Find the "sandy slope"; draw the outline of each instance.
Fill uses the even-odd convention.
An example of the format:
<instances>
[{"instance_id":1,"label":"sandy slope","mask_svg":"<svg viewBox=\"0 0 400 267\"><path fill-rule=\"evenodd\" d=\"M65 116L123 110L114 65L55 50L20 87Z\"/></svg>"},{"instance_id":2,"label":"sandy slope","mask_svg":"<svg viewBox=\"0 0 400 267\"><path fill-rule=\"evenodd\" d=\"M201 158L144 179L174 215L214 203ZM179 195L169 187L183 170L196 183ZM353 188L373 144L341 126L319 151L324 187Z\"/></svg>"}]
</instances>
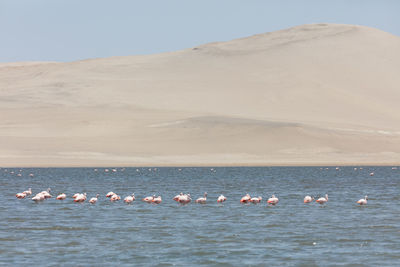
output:
<instances>
[{"instance_id":1,"label":"sandy slope","mask_svg":"<svg viewBox=\"0 0 400 267\"><path fill-rule=\"evenodd\" d=\"M207 44L176 52L145 56L132 56L95 59L66 63L36 62L0 64L0 166L83 166L106 165L204 165L331 164L370 163L389 164L400 163L400 38L376 29L350 25L316 24L302 26L225 42Z\"/></svg>"}]
</instances>

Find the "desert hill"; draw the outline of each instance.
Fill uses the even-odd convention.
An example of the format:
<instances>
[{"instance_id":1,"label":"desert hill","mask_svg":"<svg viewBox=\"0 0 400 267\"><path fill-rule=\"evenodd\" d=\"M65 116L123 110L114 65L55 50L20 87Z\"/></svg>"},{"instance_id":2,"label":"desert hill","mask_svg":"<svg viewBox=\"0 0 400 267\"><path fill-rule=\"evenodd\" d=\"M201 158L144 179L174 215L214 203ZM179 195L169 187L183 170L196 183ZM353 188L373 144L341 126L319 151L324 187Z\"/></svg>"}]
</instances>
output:
<instances>
[{"instance_id":1,"label":"desert hill","mask_svg":"<svg viewBox=\"0 0 400 267\"><path fill-rule=\"evenodd\" d=\"M68 166L209 165L372 164L400 164L400 37L375 29L362 26L330 24L313 24L229 41L206 44L175 52L151 55L102 58L63 63L45 62L0 63L0 166Z\"/></svg>"}]
</instances>

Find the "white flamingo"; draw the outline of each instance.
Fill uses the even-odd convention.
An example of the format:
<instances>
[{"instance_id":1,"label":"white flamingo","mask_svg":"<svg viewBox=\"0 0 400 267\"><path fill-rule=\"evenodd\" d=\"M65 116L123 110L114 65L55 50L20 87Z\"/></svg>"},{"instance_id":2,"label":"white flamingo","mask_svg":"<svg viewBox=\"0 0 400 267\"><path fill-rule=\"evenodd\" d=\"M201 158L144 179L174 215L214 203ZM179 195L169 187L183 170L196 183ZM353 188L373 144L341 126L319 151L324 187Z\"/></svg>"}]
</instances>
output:
<instances>
[{"instance_id":1,"label":"white flamingo","mask_svg":"<svg viewBox=\"0 0 400 267\"><path fill-rule=\"evenodd\" d=\"M74 202L78 202L81 203L85 201L86 201L86 193L82 194L79 194L74 200Z\"/></svg>"},{"instance_id":2,"label":"white flamingo","mask_svg":"<svg viewBox=\"0 0 400 267\"><path fill-rule=\"evenodd\" d=\"M99 194L96 194L96 197L91 198L89 201L89 203L94 204L97 202Z\"/></svg>"},{"instance_id":3,"label":"white flamingo","mask_svg":"<svg viewBox=\"0 0 400 267\"><path fill-rule=\"evenodd\" d=\"M51 189L49 187L46 191L42 191L41 194L43 194L43 195L45 199L50 198L52 197L50 193Z\"/></svg>"},{"instance_id":4,"label":"white flamingo","mask_svg":"<svg viewBox=\"0 0 400 267\"><path fill-rule=\"evenodd\" d=\"M309 203L313 201L314 199L315 198L308 195L305 197L304 198L304 203Z\"/></svg>"},{"instance_id":5,"label":"white flamingo","mask_svg":"<svg viewBox=\"0 0 400 267\"><path fill-rule=\"evenodd\" d=\"M218 203L222 203L226 201L228 199L223 195L222 194L218 197L217 201Z\"/></svg>"},{"instance_id":6,"label":"white flamingo","mask_svg":"<svg viewBox=\"0 0 400 267\"><path fill-rule=\"evenodd\" d=\"M37 201L36 202L45 200L45 198L43 194L41 193L39 193L35 195L32 199L33 201Z\"/></svg>"},{"instance_id":7,"label":"white flamingo","mask_svg":"<svg viewBox=\"0 0 400 267\"><path fill-rule=\"evenodd\" d=\"M326 204L324 203L328 202L328 194L326 194L325 197L321 197L316 200L317 203L322 204Z\"/></svg>"},{"instance_id":8,"label":"white flamingo","mask_svg":"<svg viewBox=\"0 0 400 267\"><path fill-rule=\"evenodd\" d=\"M177 195L172 199L178 202L180 197L184 195L183 194L181 191L181 193Z\"/></svg>"},{"instance_id":9,"label":"white flamingo","mask_svg":"<svg viewBox=\"0 0 400 267\"><path fill-rule=\"evenodd\" d=\"M132 203L135 199L135 197L134 192L133 194L124 198L124 202L127 203Z\"/></svg>"},{"instance_id":10,"label":"white flamingo","mask_svg":"<svg viewBox=\"0 0 400 267\"><path fill-rule=\"evenodd\" d=\"M356 202L361 205L366 205L367 204L368 196L365 196L364 199L361 199Z\"/></svg>"},{"instance_id":11,"label":"white flamingo","mask_svg":"<svg viewBox=\"0 0 400 267\"><path fill-rule=\"evenodd\" d=\"M249 202L253 203L254 204L260 203L262 199L262 197L260 196L258 197L254 197L249 200Z\"/></svg>"},{"instance_id":12,"label":"white flamingo","mask_svg":"<svg viewBox=\"0 0 400 267\"><path fill-rule=\"evenodd\" d=\"M206 204L207 198L207 192L205 192L203 197L198 198L195 202L201 204Z\"/></svg>"},{"instance_id":13,"label":"white flamingo","mask_svg":"<svg viewBox=\"0 0 400 267\"><path fill-rule=\"evenodd\" d=\"M65 200L66 198L66 194L64 193L60 194L55 198L58 200Z\"/></svg>"},{"instance_id":14,"label":"white flamingo","mask_svg":"<svg viewBox=\"0 0 400 267\"><path fill-rule=\"evenodd\" d=\"M26 196L28 196L32 194L31 188L29 188L29 189L23 192Z\"/></svg>"},{"instance_id":15,"label":"white flamingo","mask_svg":"<svg viewBox=\"0 0 400 267\"><path fill-rule=\"evenodd\" d=\"M152 202L152 203L156 204L160 204L162 201L162 200L161 196L155 197L154 195Z\"/></svg>"},{"instance_id":16,"label":"white flamingo","mask_svg":"<svg viewBox=\"0 0 400 267\"><path fill-rule=\"evenodd\" d=\"M111 191L110 193L109 191L106 195L106 197L113 197L111 196L115 195L115 193Z\"/></svg>"},{"instance_id":17,"label":"white flamingo","mask_svg":"<svg viewBox=\"0 0 400 267\"><path fill-rule=\"evenodd\" d=\"M191 200L191 195L189 194L183 194L183 195L179 197L178 202L182 204L186 204L190 203L192 199Z\"/></svg>"},{"instance_id":18,"label":"white flamingo","mask_svg":"<svg viewBox=\"0 0 400 267\"><path fill-rule=\"evenodd\" d=\"M246 203L250 202L251 196L248 194L247 194L241 198L240 203Z\"/></svg>"},{"instance_id":19,"label":"white flamingo","mask_svg":"<svg viewBox=\"0 0 400 267\"><path fill-rule=\"evenodd\" d=\"M279 201L279 199L274 195L272 195L267 201L268 204L272 205L276 205Z\"/></svg>"},{"instance_id":20,"label":"white flamingo","mask_svg":"<svg viewBox=\"0 0 400 267\"><path fill-rule=\"evenodd\" d=\"M148 196L144 198L141 200L147 203L151 203L153 200L155 196Z\"/></svg>"},{"instance_id":21,"label":"white flamingo","mask_svg":"<svg viewBox=\"0 0 400 267\"><path fill-rule=\"evenodd\" d=\"M112 202L120 200L121 198L119 195L115 194L110 197L110 201L112 201Z\"/></svg>"}]
</instances>

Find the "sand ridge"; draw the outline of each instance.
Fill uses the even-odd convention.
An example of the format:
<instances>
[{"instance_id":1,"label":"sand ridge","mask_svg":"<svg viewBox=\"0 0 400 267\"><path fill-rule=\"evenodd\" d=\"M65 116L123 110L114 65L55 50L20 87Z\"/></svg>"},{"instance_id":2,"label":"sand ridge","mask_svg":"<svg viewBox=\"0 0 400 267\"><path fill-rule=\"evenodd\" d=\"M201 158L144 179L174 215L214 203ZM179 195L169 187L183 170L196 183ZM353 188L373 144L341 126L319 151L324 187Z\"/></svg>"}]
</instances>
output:
<instances>
[{"instance_id":1,"label":"sand ridge","mask_svg":"<svg viewBox=\"0 0 400 267\"><path fill-rule=\"evenodd\" d=\"M62 63L0 63L0 166L151 166L258 165L307 165L330 164L394 164L400 162L400 75L400 37L375 29L362 26L331 24L314 24L299 26L276 32L260 34L230 41L206 44L179 51L154 55L117 57Z\"/></svg>"}]
</instances>

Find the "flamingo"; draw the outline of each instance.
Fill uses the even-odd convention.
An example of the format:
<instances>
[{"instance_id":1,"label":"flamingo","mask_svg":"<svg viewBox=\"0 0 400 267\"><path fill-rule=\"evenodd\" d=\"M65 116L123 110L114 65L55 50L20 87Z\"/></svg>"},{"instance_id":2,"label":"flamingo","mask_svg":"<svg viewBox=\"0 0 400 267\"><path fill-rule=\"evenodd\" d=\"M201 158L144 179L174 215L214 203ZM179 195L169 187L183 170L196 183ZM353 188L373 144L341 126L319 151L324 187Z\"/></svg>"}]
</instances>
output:
<instances>
[{"instance_id":1,"label":"flamingo","mask_svg":"<svg viewBox=\"0 0 400 267\"><path fill-rule=\"evenodd\" d=\"M91 198L89 201L89 203L94 204L97 202L99 194L96 194L96 197Z\"/></svg>"},{"instance_id":2,"label":"flamingo","mask_svg":"<svg viewBox=\"0 0 400 267\"><path fill-rule=\"evenodd\" d=\"M76 193L71 197L74 199L76 199L80 194L81 193Z\"/></svg>"},{"instance_id":3,"label":"flamingo","mask_svg":"<svg viewBox=\"0 0 400 267\"><path fill-rule=\"evenodd\" d=\"M365 196L364 199L361 199L356 202L361 205L366 205L367 204L368 196Z\"/></svg>"},{"instance_id":4,"label":"flamingo","mask_svg":"<svg viewBox=\"0 0 400 267\"><path fill-rule=\"evenodd\" d=\"M152 196L148 196L142 199L142 201L149 203L151 203L155 197L154 195Z\"/></svg>"},{"instance_id":5,"label":"flamingo","mask_svg":"<svg viewBox=\"0 0 400 267\"><path fill-rule=\"evenodd\" d=\"M217 201L219 203L225 202L227 199L224 195L221 194L218 198Z\"/></svg>"},{"instance_id":6,"label":"flamingo","mask_svg":"<svg viewBox=\"0 0 400 267\"><path fill-rule=\"evenodd\" d=\"M247 194L241 198L240 203L246 203L250 202L251 198L252 197L248 194Z\"/></svg>"},{"instance_id":7,"label":"flamingo","mask_svg":"<svg viewBox=\"0 0 400 267\"><path fill-rule=\"evenodd\" d=\"M161 196L155 197L154 195L152 202L152 203L156 204L160 204L162 201L162 200Z\"/></svg>"},{"instance_id":8,"label":"flamingo","mask_svg":"<svg viewBox=\"0 0 400 267\"><path fill-rule=\"evenodd\" d=\"M304 203L309 203L313 201L314 199L315 198L307 195L308 196L304 197Z\"/></svg>"},{"instance_id":9,"label":"flamingo","mask_svg":"<svg viewBox=\"0 0 400 267\"><path fill-rule=\"evenodd\" d=\"M254 204L260 203L262 199L262 197L260 196L258 197L254 197L249 200L249 202L253 203Z\"/></svg>"},{"instance_id":10,"label":"flamingo","mask_svg":"<svg viewBox=\"0 0 400 267\"><path fill-rule=\"evenodd\" d=\"M43 194L41 193L39 193L35 195L32 199L32 200L36 202L45 200L45 198Z\"/></svg>"},{"instance_id":11,"label":"flamingo","mask_svg":"<svg viewBox=\"0 0 400 267\"><path fill-rule=\"evenodd\" d=\"M207 198L207 192L205 192L203 197L198 198L195 202L201 204L206 204Z\"/></svg>"},{"instance_id":12,"label":"flamingo","mask_svg":"<svg viewBox=\"0 0 400 267\"><path fill-rule=\"evenodd\" d=\"M321 197L315 201L318 203L321 204L326 204L324 203L328 202L328 194L326 194L325 197Z\"/></svg>"},{"instance_id":13,"label":"flamingo","mask_svg":"<svg viewBox=\"0 0 400 267\"><path fill-rule=\"evenodd\" d=\"M124 202L126 203L130 203L134 201L135 199L135 197L134 192L133 194L124 198Z\"/></svg>"},{"instance_id":14,"label":"flamingo","mask_svg":"<svg viewBox=\"0 0 400 267\"><path fill-rule=\"evenodd\" d=\"M119 195L115 194L111 196L110 201L117 201L121 199L121 197Z\"/></svg>"},{"instance_id":15,"label":"flamingo","mask_svg":"<svg viewBox=\"0 0 400 267\"><path fill-rule=\"evenodd\" d=\"M16 196L18 199L22 199L26 197L26 194L24 193L17 193Z\"/></svg>"},{"instance_id":16,"label":"flamingo","mask_svg":"<svg viewBox=\"0 0 400 267\"><path fill-rule=\"evenodd\" d=\"M55 198L58 200L65 200L66 198L66 194L64 193L60 194Z\"/></svg>"},{"instance_id":17,"label":"flamingo","mask_svg":"<svg viewBox=\"0 0 400 267\"><path fill-rule=\"evenodd\" d=\"M178 202L182 204L187 204L191 202L191 198L190 194L183 194L183 195L179 197Z\"/></svg>"},{"instance_id":18,"label":"flamingo","mask_svg":"<svg viewBox=\"0 0 400 267\"><path fill-rule=\"evenodd\" d=\"M180 197L184 195L183 194L181 191L181 193L177 195L172 199L178 202Z\"/></svg>"},{"instance_id":19,"label":"flamingo","mask_svg":"<svg viewBox=\"0 0 400 267\"><path fill-rule=\"evenodd\" d=\"M272 205L276 205L279 201L279 199L274 195L272 195L267 201L268 204Z\"/></svg>"},{"instance_id":20,"label":"flamingo","mask_svg":"<svg viewBox=\"0 0 400 267\"><path fill-rule=\"evenodd\" d=\"M86 199L86 193L82 194L78 194L80 195L78 196L74 199L74 202L78 202L81 203L85 201Z\"/></svg>"},{"instance_id":21,"label":"flamingo","mask_svg":"<svg viewBox=\"0 0 400 267\"><path fill-rule=\"evenodd\" d=\"M42 193L45 199L50 198L52 197L50 193L51 189L49 188L48 187L47 191L43 191L42 190L41 195Z\"/></svg>"},{"instance_id":22,"label":"flamingo","mask_svg":"<svg viewBox=\"0 0 400 267\"><path fill-rule=\"evenodd\" d=\"M28 196L32 194L31 188L30 188L22 193L24 193L24 194Z\"/></svg>"},{"instance_id":23,"label":"flamingo","mask_svg":"<svg viewBox=\"0 0 400 267\"><path fill-rule=\"evenodd\" d=\"M113 197L111 196L115 195L115 193L111 191L110 193L109 191L106 195L106 197Z\"/></svg>"}]
</instances>

